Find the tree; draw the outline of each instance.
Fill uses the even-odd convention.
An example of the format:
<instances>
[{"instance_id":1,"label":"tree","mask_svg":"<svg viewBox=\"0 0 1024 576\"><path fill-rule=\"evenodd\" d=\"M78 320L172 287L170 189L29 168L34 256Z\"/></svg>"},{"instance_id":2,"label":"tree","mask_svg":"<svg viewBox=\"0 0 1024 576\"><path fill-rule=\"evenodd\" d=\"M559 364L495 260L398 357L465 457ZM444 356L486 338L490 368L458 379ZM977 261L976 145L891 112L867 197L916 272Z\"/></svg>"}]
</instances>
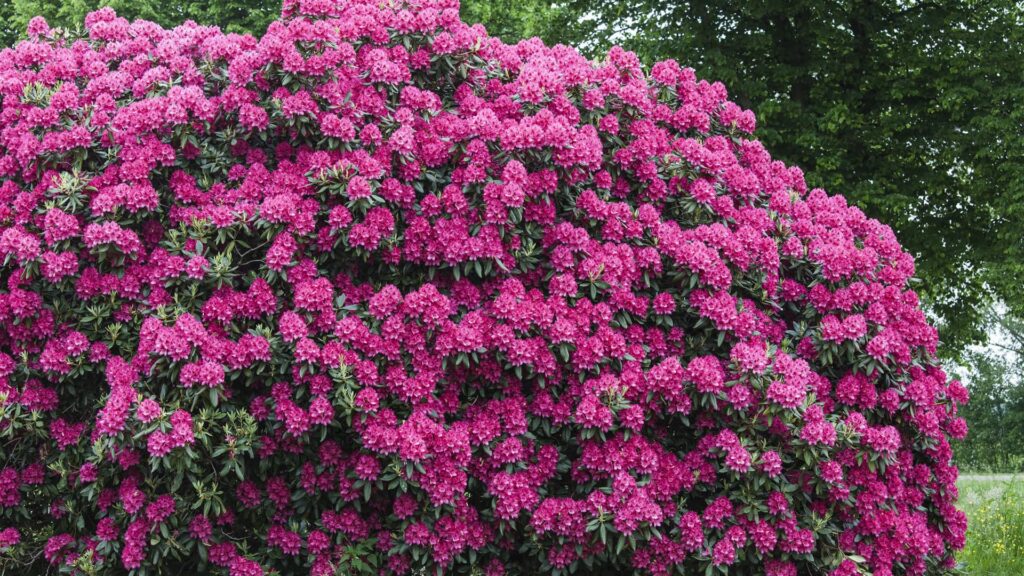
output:
<instances>
[{"instance_id":1,"label":"tree","mask_svg":"<svg viewBox=\"0 0 1024 576\"><path fill-rule=\"evenodd\" d=\"M7 46L13 44L17 39L20 31L15 28L13 23L14 7L11 2L4 2L0 4L0 46Z\"/></svg>"},{"instance_id":2,"label":"tree","mask_svg":"<svg viewBox=\"0 0 1024 576\"><path fill-rule=\"evenodd\" d=\"M5 44L10 44L22 35L29 20L36 16L43 16L51 26L72 29L81 28L86 14L104 6L112 6L119 15L131 19L146 19L170 28L190 19L209 25L216 25L226 32L259 34L265 30L270 21L279 15L281 3L277 0L57 0L11 0L0 9L0 29L4 34Z\"/></svg>"},{"instance_id":3,"label":"tree","mask_svg":"<svg viewBox=\"0 0 1024 576\"><path fill-rule=\"evenodd\" d=\"M264 32L271 21L280 15L281 3L277 0L203 0L199 1L185 1L188 17L205 24L214 23L227 33L250 33L258 36Z\"/></svg>"},{"instance_id":4,"label":"tree","mask_svg":"<svg viewBox=\"0 0 1024 576\"><path fill-rule=\"evenodd\" d=\"M971 401L961 409L961 415L969 422L970 432L966 439L955 446L958 464L963 468L987 471L1024 471L1024 348L1024 323L1004 315L989 315L989 329L995 336L988 350L974 350L967 356L965 380L969 382Z\"/></svg>"},{"instance_id":5,"label":"tree","mask_svg":"<svg viewBox=\"0 0 1024 576\"><path fill-rule=\"evenodd\" d=\"M522 39L538 36L549 42L561 41L552 23L557 22L562 11L560 7L544 0L506 0L484 1L475 0L461 2L463 20L472 23L478 22L484 23L490 35L499 37L510 44Z\"/></svg>"}]
</instances>

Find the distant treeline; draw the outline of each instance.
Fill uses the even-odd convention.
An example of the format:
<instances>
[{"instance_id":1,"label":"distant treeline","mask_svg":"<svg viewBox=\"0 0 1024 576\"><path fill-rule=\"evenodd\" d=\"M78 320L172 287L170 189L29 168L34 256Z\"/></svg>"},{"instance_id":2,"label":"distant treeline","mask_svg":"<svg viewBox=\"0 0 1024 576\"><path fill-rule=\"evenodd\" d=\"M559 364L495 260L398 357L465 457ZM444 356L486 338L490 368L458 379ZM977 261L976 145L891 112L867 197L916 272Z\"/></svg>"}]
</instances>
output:
<instances>
[{"instance_id":1,"label":"distant treeline","mask_svg":"<svg viewBox=\"0 0 1024 576\"><path fill-rule=\"evenodd\" d=\"M971 373L968 379L971 396L970 402L961 409L970 429L966 440L955 444L956 461L962 470L977 472L999 472L1024 471L1024 386L1022 386L1021 367L1015 356L1011 354L1008 359L1002 355L977 353L970 356Z\"/></svg>"}]
</instances>

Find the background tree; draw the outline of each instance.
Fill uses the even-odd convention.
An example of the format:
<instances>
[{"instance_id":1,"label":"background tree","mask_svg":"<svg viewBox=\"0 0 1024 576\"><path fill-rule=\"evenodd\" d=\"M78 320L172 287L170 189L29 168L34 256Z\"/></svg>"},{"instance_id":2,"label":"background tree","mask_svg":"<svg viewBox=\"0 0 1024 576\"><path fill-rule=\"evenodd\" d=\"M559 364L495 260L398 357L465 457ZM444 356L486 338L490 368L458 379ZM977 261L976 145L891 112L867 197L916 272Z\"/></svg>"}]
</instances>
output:
<instances>
[{"instance_id":1,"label":"background tree","mask_svg":"<svg viewBox=\"0 0 1024 576\"><path fill-rule=\"evenodd\" d=\"M559 37L558 29L554 24L561 21L560 17L564 12L564 6L541 0L501 0L485 1L475 0L461 2L463 20L467 22L480 22L485 24L490 35L499 37L508 42L513 43L520 39L536 36L540 36L550 43L556 43L564 41Z\"/></svg>"},{"instance_id":2,"label":"background tree","mask_svg":"<svg viewBox=\"0 0 1024 576\"><path fill-rule=\"evenodd\" d=\"M270 22L280 15L281 3L277 0L202 0L198 1L183 1L187 6L188 17L203 23L215 23L225 32L261 34L265 31Z\"/></svg>"},{"instance_id":3,"label":"background tree","mask_svg":"<svg viewBox=\"0 0 1024 576\"><path fill-rule=\"evenodd\" d=\"M13 44L18 38L20 31L13 27L13 21L14 9L13 4L6 2L0 4L0 44L5 46Z\"/></svg>"},{"instance_id":4,"label":"background tree","mask_svg":"<svg viewBox=\"0 0 1024 576\"><path fill-rule=\"evenodd\" d=\"M165 26L174 26L190 19L207 24L213 24L228 32L259 34L265 30L270 21L280 15L280 0L8 0L0 10L3 23L0 27L4 34L5 44L10 44L22 35L29 20L36 15L43 15L50 25L72 29L81 28L85 15L103 6L112 6L121 16L131 19L141 18L153 21Z\"/></svg>"},{"instance_id":5,"label":"background tree","mask_svg":"<svg viewBox=\"0 0 1024 576\"><path fill-rule=\"evenodd\" d=\"M996 335L987 351L971 351L967 356L967 367L963 375L970 384L971 396L970 402L961 408L961 415L969 422L970 432L965 440L955 444L958 465L965 469L991 471L1024 471L1024 348L1024 322L997 313L990 317L992 333Z\"/></svg>"}]
</instances>

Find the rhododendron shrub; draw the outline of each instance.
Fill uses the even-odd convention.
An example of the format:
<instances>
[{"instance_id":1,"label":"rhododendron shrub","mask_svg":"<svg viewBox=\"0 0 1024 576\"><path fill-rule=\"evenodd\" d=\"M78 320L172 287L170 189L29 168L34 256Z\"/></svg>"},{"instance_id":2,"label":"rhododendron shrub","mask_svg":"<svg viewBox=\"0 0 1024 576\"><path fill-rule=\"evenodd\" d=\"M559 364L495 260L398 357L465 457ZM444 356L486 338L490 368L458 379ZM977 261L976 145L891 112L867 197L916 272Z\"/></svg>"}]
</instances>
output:
<instances>
[{"instance_id":1,"label":"rhododendron shrub","mask_svg":"<svg viewBox=\"0 0 1024 576\"><path fill-rule=\"evenodd\" d=\"M188 23L171 31L103 9L88 16L83 38L34 20L27 41L0 53L0 546L9 566L35 560L71 573L374 574L833 574L942 574L952 571L965 534L948 439L967 432L956 410L967 394L934 360L937 339L908 284L915 267L890 230L837 197L806 188L801 171L773 160L753 136L754 116L727 100L726 90L669 60L644 69L633 54L613 48L600 63L532 39L510 46L459 20L457 1L301 0L258 39Z\"/></svg>"}]
</instances>

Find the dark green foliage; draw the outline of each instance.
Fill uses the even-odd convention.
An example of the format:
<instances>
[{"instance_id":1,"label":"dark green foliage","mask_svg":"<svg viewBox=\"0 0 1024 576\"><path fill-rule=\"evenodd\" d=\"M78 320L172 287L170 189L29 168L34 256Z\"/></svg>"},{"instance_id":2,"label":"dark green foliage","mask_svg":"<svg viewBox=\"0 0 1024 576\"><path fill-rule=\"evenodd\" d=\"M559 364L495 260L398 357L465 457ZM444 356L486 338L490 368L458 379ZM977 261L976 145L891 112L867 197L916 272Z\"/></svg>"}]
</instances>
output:
<instances>
[{"instance_id":1,"label":"dark green foliage","mask_svg":"<svg viewBox=\"0 0 1024 576\"><path fill-rule=\"evenodd\" d=\"M15 29L13 24L14 6L9 2L0 3L0 45L9 45L15 42L19 36L20 30Z\"/></svg>"},{"instance_id":2,"label":"dark green foliage","mask_svg":"<svg viewBox=\"0 0 1024 576\"><path fill-rule=\"evenodd\" d=\"M36 15L43 15L52 27L79 28L86 14L104 6L112 6L119 15L132 20L140 18L156 22L166 27L177 25L187 20L216 25L226 32L259 34L265 30L270 21L280 14L281 4L279 0L1 0L0 8L0 33L5 45L12 43L22 36L29 20Z\"/></svg>"},{"instance_id":3,"label":"dark green foliage","mask_svg":"<svg viewBox=\"0 0 1024 576\"><path fill-rule=\"evenodd\" d=\"M549 44L565 42L560 36L558 27L554 25L565 11L543 0L496 0L488 1L468 0L461 3L462 19L469 23L479 22L485 24L489 34L500 38L510 44L522 39L540 35Z\"/></svg>"}]
</instances>

